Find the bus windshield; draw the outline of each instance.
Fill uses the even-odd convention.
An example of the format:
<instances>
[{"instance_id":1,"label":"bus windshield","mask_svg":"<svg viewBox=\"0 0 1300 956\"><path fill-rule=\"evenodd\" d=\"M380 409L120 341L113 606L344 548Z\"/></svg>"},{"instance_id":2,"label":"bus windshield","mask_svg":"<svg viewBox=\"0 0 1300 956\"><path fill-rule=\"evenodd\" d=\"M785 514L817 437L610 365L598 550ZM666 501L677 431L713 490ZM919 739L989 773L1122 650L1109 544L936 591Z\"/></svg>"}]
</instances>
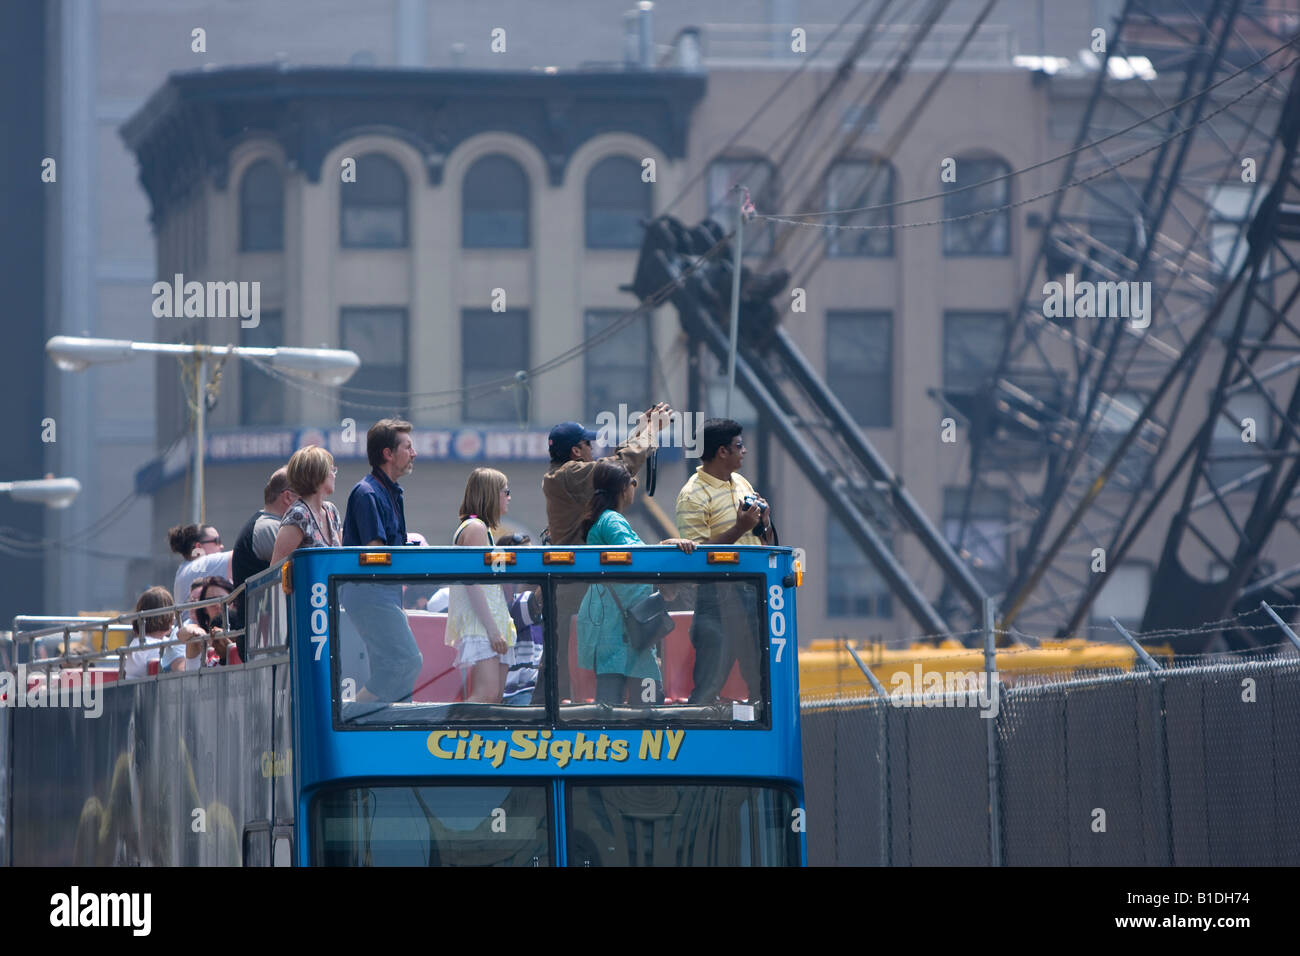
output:
<instances>
[{"instance_id":1,"label":"bus windshield","mask_svg":"<svg viewBox=\"0 0 1300 956\"><path fill-rule=\"evenodd\" d=\"M794 798L785 788L745 784L670 783L576 782L569 787L564 842L568 866L790 866L800 862ZM312 856L316 865L359 866L507 865L554 866L546 785L361 786L327 790L314 799L311 816Z\"/></svg>"},{"instance_id":2,"label":"bus windshield","mask_svg":"<svg viewBox=\"0 0 1300 956\"><path fill-rule=\"evenodd\" d=\"M552 866L546 785L519 786L391 786L353 787L326 791L315 799L312 810L312 850L315 864L329 866Z\"/></svg>"},{"instance_id":3,"label":"bus windshield","mask_svg":"<svg viewBox=\"0 0 1300 956\"><path fill-rule=\"evenodd\" d=\"M619 574L599 577L568 576L552 580L501 575L490 578L406 577L375 580L332 579L335 716L339 729L456 723L582 725L678 723L759 728L770 726L767 702L764 590L759 577Z\"/></svg>"},{"instance_id":4,"label":"bus windshield","mask_svg":"<svg viewBox=\"0 0 1300 956\"><path fill-rule=\"evenodd\" d=\"M666 783L660 784L610 783L569 786L567 853L569 866L790 866L799 864L799 844L795 826L793 797L783 789L759 786Z\"/></svg>"}]
</instances>

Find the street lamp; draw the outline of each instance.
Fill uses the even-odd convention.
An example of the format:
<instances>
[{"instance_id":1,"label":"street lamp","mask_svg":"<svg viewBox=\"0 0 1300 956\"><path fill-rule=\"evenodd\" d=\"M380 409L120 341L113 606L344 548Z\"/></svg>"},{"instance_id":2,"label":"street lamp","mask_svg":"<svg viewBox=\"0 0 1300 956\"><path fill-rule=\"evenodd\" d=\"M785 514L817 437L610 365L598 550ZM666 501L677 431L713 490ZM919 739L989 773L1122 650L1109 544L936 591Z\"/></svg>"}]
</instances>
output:
<instances>
[{"instance_id":1,"label":"street lamp","mask_svg":"<svg viewBox=\"0 0 1300 956\"><path fill-rule=\"evenodd\" d=\"M278 347L213 346L200 344L155 343L62 336L55 336L47 342L46 351L62 371L81 371L93 364L103 364L127 360L137 354L166 354L195 357L197 361L194 457L194 490L192 512L193 523L198 524L203 520L202 502L204 493L203 452L205 433L206 403L204 397L207 363L211 357L247 357L267 360L274 368L302 374L321 384L335 386L347 381L360 365L360 359L354 352L343 350Z\"/></svg>"},{"instance_id":2,"label":"street lamp","mask_svg":"<svg viewBox=\"0 0 1300 956\"><path fill-rule=\"evenodd\" d=\"M50 508L60 509L68 507L81 490L80 482L73 478L55 478L51 477L46 479L6 482L0 482L0 492L6 492L17 501L43 504Z\"/></svg>"}]
</instances>

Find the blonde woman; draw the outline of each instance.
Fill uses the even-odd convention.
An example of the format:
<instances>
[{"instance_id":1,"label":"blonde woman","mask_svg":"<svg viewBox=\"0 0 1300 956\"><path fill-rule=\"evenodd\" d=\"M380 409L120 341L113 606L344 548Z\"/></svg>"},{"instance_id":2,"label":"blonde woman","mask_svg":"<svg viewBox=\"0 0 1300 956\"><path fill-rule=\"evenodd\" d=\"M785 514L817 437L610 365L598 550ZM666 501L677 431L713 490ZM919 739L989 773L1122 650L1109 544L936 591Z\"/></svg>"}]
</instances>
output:
<instances>
[{"instance_id":1,"label":"blonde woman","mask_svg":"<svg viewBox=\"0 0 1300 956\"><path fill-rule=\"evenodd\" d=\"M508 666L506 653L516 642L515 628L501 585L455 585L450 587L446 643L457 648L456 663L466 673L468 686L467 701L501 703ZM468 547L494 547L495 543L493 532L508 509L510 494L507 477L495 469L477 468L469 476L459 514L460 522L453 537L453 544Z\"/></svg>"},{"instance_id":2,"label":"blonde woman","mask_svg":"<svg viewBox=\"0 0 1300 956\"><path fill-rule=\"evenodd\" d=\"M271 565L278 564L296 549L303 547L336 547L342 545L342 521L335 506L325 498L334 491L337 472L332 455L320 446L309 446L296 451L286 467L290 489L299 497L283 516L272 554Z\"/></svg>"}]
</instances>

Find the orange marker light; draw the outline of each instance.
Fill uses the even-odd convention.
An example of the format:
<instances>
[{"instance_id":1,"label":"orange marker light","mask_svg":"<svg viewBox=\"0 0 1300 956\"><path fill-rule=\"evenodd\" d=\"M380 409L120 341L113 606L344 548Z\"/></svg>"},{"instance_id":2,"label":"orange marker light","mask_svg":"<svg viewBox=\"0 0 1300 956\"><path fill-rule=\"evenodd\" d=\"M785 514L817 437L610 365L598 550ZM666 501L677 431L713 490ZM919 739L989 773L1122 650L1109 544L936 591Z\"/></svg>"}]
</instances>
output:
<instances>
[{"instance_id":1,"label":"orange marker light","mask_svg":"<svg viewBox=\"0 0 1300 956\"><path fill-rule=\"evenodd\" d=\"M732 551L710 551L707 556L707 563L738 563L739 559L739 553Z\"/></svg>"},{"instance_id":2,"label":"orange marker light","mask_svg":"<svg viewBox=\"0 0 1300 956\"><path fill-rule=\"evenodd\" d=\"M627 551L611 551L609 552L602 552L600 558L601 564L632 564L632 553Z\"/></svg>"},{"instance_id":3,"label":"orange marker light","mask_svg":"<svg viewBox=\"0 0 1300 956\"><path fill-rule=\"evenodd\" d=\"M512 552L497 551L484 553L484 564L490 566L496 565L497 566L505 564L512 565L516 564L516 554Z\"/></svg>"},{"instance_id":4,"label":"orange marker light","mask_svg":"<svg viewBox=\"0 0 1300 956\"><path fill-rule=\"evenodd\" d=\"M291 570L292 564L291 560L286 560L281 567L281 583L282 589L285 594L292 594L292 574Z\"/></svg>"},{"instance_id":5,"label":"orange marker light","mask_svg":"<svg viewBox=\"0 0 1300 956\"><path fill-rule=\"evenodd\" d=\"M388 553L379 553L369 552L359 554L359 562L360 566L377 565L391 566L392 562L392 556Z\"/></svg>"},{"instance_id":6,"label":"orange marker light","mask_svg":"<svg viewBox=\"0 0 1300 956\"><path fill-rule=\"evenodd\" d=\"M543 553L543 564L562 564L571 565L575 563L575 556L573 551L547 551Z\"/></svg>"}]
</instances>

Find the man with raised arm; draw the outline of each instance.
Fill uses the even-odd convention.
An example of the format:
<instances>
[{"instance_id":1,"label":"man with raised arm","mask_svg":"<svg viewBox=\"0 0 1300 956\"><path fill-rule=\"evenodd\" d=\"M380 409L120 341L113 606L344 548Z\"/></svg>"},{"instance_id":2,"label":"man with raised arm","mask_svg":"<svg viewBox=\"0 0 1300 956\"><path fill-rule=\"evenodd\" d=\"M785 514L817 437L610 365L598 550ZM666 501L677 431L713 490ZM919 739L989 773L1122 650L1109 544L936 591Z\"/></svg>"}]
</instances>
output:
<instances>
[{"instance_id":1,"label":"man with raised arm","mask_svg":"<svg viewBox=\"0 0 1300 956\"><path fill-rule=\"evenodd\" d=\"M580 545L586 543L581 531L582 520L593 495L592 478L595 466L591 442L597 438L597 432L589 430L577 422L564 422L551 429L548 443L551 463L542 484L546 502L550 545ZM608 460L620 460L634 477L638 473L649 452L656 446L658 432L669 424L672 410L666 403L659 403L643 413L635 430Z\"/></svg>"}]
</instances>

